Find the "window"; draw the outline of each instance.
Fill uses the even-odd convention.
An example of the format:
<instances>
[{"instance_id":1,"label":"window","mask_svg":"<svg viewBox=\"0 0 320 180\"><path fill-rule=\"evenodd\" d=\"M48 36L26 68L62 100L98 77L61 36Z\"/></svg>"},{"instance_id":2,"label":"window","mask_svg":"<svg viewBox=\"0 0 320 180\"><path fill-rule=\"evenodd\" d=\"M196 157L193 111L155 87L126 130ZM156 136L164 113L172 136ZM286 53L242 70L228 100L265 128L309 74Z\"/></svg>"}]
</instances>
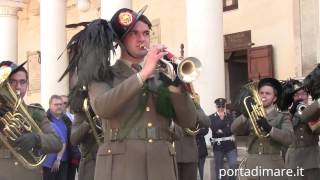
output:
<instances>
[{"instance_id":1,"label":"window","mask_svg":"<svg viewBox=\"0 0 320 180\"><path fill-rule=\"evenodd\" d=\"M223 0L223 11L227 11L235 9L238 9L238 0Z\"/></svg>"}]
</instances>

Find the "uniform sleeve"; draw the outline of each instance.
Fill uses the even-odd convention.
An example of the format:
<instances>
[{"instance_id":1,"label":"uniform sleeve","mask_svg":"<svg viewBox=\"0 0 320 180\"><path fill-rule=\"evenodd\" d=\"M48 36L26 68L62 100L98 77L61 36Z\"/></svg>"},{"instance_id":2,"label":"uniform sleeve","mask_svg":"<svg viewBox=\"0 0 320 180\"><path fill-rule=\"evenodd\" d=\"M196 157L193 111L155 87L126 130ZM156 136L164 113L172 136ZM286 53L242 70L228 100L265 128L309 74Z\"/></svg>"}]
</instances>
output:
<instances>
[{"instance_id":1,"label":"uniform sleeve","mask_svg":"<svg viewBox=\"0 0 320 180\"><path fill-rule=\"evenodd\" d=\"M43 152L48 153L55 153L59 152L62 147L62 143L55 132L51 125L50 121L46 118L41 122L40 127L41 131L42 129L42 133L39 133L39 135L41 143L41 148Z\"/></svg>"},{"instance_id":2,"label":"uniform sleeve","mask_svg":"<svg viewBox=\"0 0 320 180\"><path fill-rule=\"evenodd\" d=\"M197 114L195 106L189 95L187 93L171 92L170 95L172 104L174 108L176 116L175 121L178 125L184 128L190 128L194 127L195 124L197 119Z\"/></svg>"},{"instance_id":3,"label":"uniform sleeve","mask_svg":"<svg viewBox=\"0 0 320 180\"><path fill-rule=\"evenodd\" d=\"M250 126L249 121L244 115L241 115L238 117L232 122L231 127L231 132L235 134L236 135L244 135L248 134L249 130L250 130Z\"/></svg>"},{"instance_id":4,"label":"uniform sleeve","mask_svg":"<svg viewBox=\"0 0 320 180\"><path fill-rule=\"evenodd\" d=\"M104 82L92 82L89 86L89 95L92 107L97 115L98 115L103 119L109 119L120 112L127 102L137 95L141 91L142 87L140 83L136 74L134 74L127 79L122 82L115 87L112 88L111 86Z\"/></svg>"},{"instance_id":5,"label":"uniform sleeve","mask_svg":"<svg viewBox=\"0 0 320 180\"><path fill-rule=\"evenodd\" d=\"M291 123L289 114L284 114L282 118L283 118L282 120L281 129L277 128L278 127L273 127L271 131L270 132L270 137L278 142L279 142L284 145L288 146L289 145L293 142L294 136L293 128L292 123Z\"/></svg>"},{"instance_id":6,"label":"uniform sleeve","mask_svg":"<svg viewBox=\"0 0 320 180\"><path fill-rule=\"evenodd\" d=\"M83 113L76 113L74 117L74 122L72 126L71 132L70 141L72 145L78 145L89 131L90 127L88 123L86 121L86 115Z\"/></svg>"},{"instance_id":7,"label":"uniform sleeve","mask_svg":"<svg viewBox=\"0 0 320 180\"><path fill-rule=\"evenodd\" d=\"M210 127L210 119L205 113L201 107L200 109L198 109L196 110L197 114L197 122L199 123L199 127L202 128L206 128Z\"/></svg>"}]
</instances>

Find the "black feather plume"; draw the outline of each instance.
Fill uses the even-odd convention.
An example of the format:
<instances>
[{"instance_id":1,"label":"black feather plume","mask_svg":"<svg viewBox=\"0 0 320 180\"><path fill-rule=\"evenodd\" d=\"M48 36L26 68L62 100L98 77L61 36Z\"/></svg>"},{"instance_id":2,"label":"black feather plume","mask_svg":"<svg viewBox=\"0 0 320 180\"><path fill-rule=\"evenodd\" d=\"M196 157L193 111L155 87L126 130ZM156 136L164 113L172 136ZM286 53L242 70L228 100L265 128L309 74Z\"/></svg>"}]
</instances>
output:
<instances>
[{"instance_id":1,"label":"black feather plume","mask_svg":"<svg viewBox=\"0 0 320 180\"><path fill-rule=\"evenodd\" d=\"M112 79L112 75L110 67L110 63L111 53L115 54L115 51L113 43L117 41L115 34L111 26L108 21L102 19L98 19L91 22L82 30L72 37L67 46L68 57L69 59L69 64L67 68L59 80L60 82L68 72L77 72L78 76L78 80L83 84L88 84L91 80L101 81L107 79Z\"/></svg>"},{"instance_id":2,"label":"black feather plume","mask_svg":"<svg viewBox=\"0 0 320 180\"><path fill-rule=\"evenodd\" d=\"M288 80L282 81L281 83L283 91L281 96L278 98L280 98L278 102L278 107L281 111L285 111L288 110L291 105L293 101L293 97L292 96L294 92L295 91L294 86L296 80L290 79Z\"/></svg>"},{"instance_id":3,"label":"black feather plume","mask_svg":"<svg viewBox=\"0 0 320 180\"><path fill-rule=\"evenodd\" d=\"M75 113L82 112L83 104L85 98L88 97L88 93L86 88L84 88L83 84L78 81L76 85L70 90L69 97L70 108L73 113Z\"/></svg>"},{"instance_id":4,"label":"black feather plume","mask_svg":"<svg viewBox=\"0 0 320 180\"><path fill-rule=\"evenodd\" d=\"M303 83L306 88L308 92L312 97L313 100L315 100L319 98L320 96L320 64L318 64L312 72L308 74L304 80L303 79Z\"/></svg>"}]
</instances>

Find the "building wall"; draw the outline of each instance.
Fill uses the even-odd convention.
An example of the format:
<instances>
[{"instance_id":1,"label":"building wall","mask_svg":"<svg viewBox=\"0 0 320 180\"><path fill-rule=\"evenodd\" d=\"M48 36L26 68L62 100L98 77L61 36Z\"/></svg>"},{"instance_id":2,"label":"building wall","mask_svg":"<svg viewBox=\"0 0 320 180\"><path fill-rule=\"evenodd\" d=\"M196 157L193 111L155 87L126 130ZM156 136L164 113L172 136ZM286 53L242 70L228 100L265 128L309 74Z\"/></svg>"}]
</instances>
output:
<instances>
[{"instance_id":1,"label":"building wall","mask_svg":"<svg viewBox=\"0 0 320 180\"><path fill-rule=\"evenodd\" d=\"M27 60L27 53L30 52L40 51L40 4L38 0L29 0L27 7L18 13L18 63L22 63L23 61ZM66 3L66 10L67 12L66 23L69 24L92 20L100 17L100 0L90 0L90 8L87 12L83 12L79 11L76 5L76 0L67 0ZM27 103L40 102L40 91L32 92L29 91L25 99ZM66 29L67 33L67 41L69 41L71 37L82 28L75 28L73 29ZM31 67L29 71L33 74L36 73L41 74Z\"/></svg>"},{"instance_id":2,"label":"building wall","mask_svg":"<svg viewBox=\"0 0 320 180\"><path fill-rule=\"evenodd\" d=\"M248 0L238 0L238 9L225 12L223 17L224 25L224 34L228 34L247 30L251 30L251 38L253 43L255 43L254 47L271 44L273 46L275 77L281 79L285 79L289 77L294 77L298 75L298 71L297 67L298 61L300 61L297 50L295 39L295 29L294 31L295 22L294 10L295 5L293 0L284 0L280 1L276 0L260 0L256 1Z\"/></svg>"},{"instance_id":3,"label":"building wall","mask_svg":"<svg viewBox=\"0 0 320 180\"><path fill-rule=\"evenodd\" d=\"M160 42L168 46L168 50L174 54L178 56L180 55L180 44L182 43L186 44L186 0L175 0L173 5L173 1L169 0L132 0L133 8L136 12L140 9L145 5L148 5L148 8L145 13L151 21L160 21L160 31L161 29L160 38Z\"/></svg>"}]
</instances>

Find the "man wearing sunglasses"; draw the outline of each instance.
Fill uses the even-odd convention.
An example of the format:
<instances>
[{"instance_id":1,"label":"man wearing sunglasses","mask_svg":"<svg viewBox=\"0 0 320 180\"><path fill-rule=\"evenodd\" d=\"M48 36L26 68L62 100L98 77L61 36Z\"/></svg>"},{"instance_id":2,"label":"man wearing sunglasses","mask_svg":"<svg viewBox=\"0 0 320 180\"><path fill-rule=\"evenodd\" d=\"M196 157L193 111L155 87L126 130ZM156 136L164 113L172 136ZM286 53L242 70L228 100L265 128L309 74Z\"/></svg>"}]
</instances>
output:
<instances>
[{"instance_id":1,"label":"man wearing sunglasses","mask_svg":"<svg viewBox=\"0 0 320 180\"><path fill-rule=\"evenodd\" d=\"M221 177L219 174L220 169L223 169L224 165L224 157L226 156L228 160L228 164L230 169L235 169L237 165L237 155L236 146L234 141L234 137L230 129L233 118L231 114L226 113L226 99L222 98L219 98L214 101L216 105L217 112L209 116L211 121L211 126L212 136L211 143L212 143L215 162L216 179L219 179ZM235 180L235 177L230 177L230 179Z\"/></svg>"}]
</instances>

